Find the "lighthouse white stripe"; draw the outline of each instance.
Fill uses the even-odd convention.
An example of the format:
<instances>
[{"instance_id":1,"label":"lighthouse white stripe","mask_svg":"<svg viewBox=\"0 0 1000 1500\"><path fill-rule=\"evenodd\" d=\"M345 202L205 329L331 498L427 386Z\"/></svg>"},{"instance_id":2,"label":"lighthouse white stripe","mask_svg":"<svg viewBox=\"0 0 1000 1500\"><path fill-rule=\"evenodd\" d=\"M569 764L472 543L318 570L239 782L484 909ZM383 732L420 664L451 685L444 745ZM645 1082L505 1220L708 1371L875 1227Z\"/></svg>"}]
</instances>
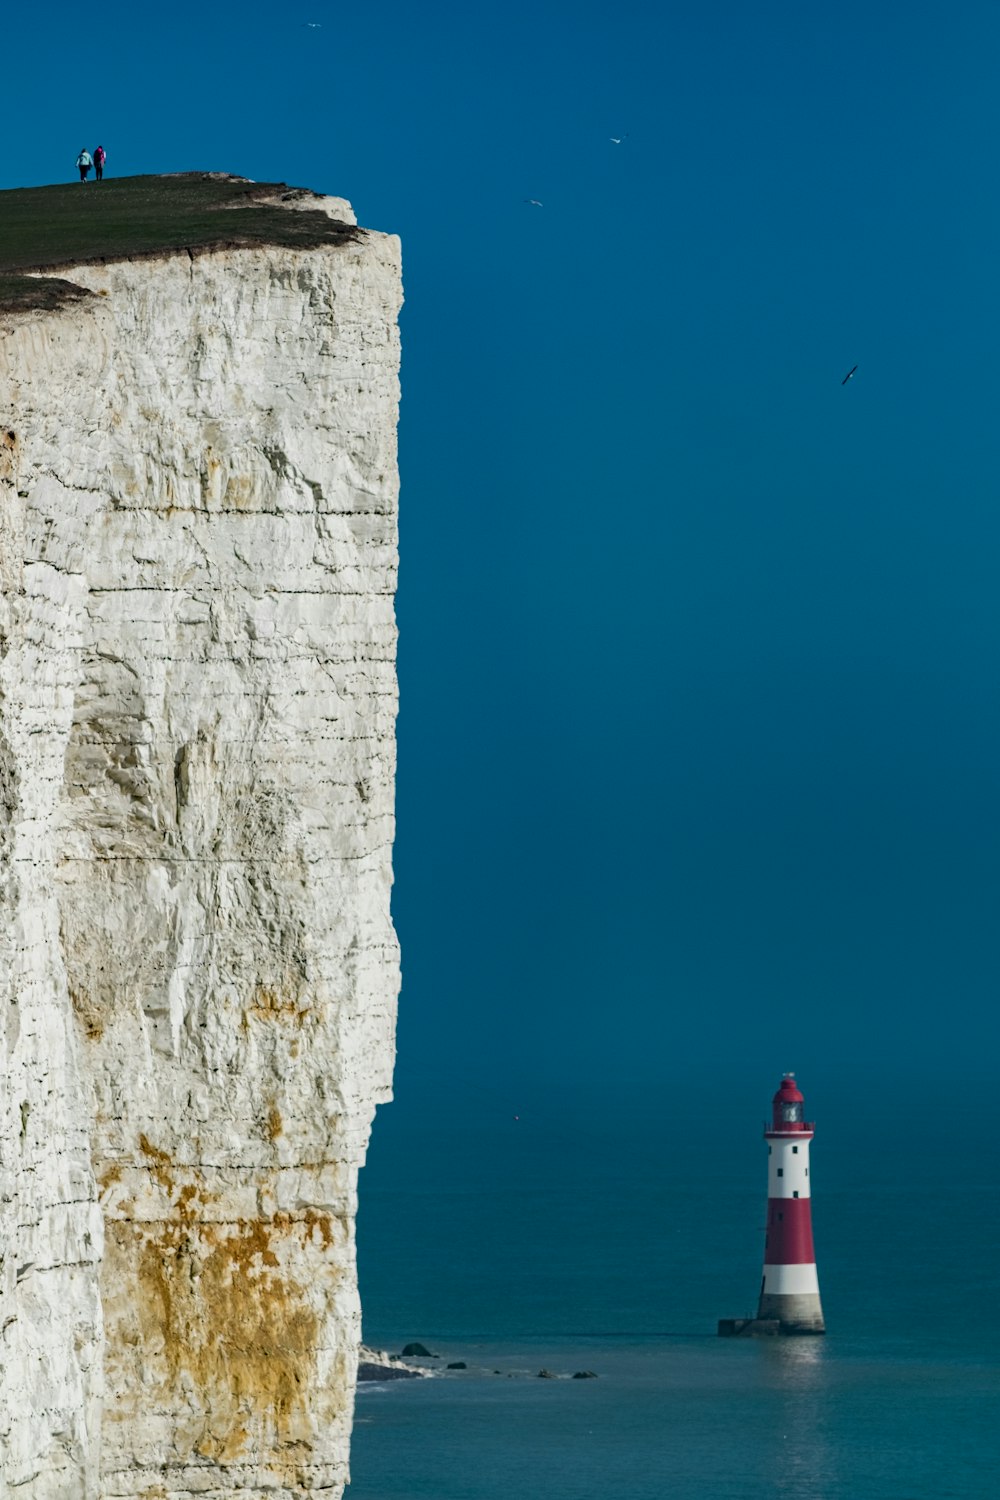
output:
<instances>
[{"instance_id":1,"label":"lighthouse white stripe","mask_svg":"<svg viewBox=\"0 0 1000 1500\"><path fill-rule=\"evenodd\" d=\"M782 1140L770 1142L771 1149L768 1160L768 1198L810 1198L809 1155L808 1144Z\"/></svg>"},{"instance_id":2,"label":"lighthouse white stripe","mask_svg":"<svg viewBox=\"0 0 1000 1500\"><path fill-rule=\"evenodd\" d=\"M818 1293L818 1278L815 1263L807 1264L777 1265L764 1264L764 1292L770 1294L791 1294Z\"/></svg>"},{"instance_id":3,"label":"lighthouse white stripe","mask_svg":"<svg viewBox=\"0 0 1000 1500\"><path fill-rule=\"evenodd\" d=\"M798 1197L802 1199L807 1199L811 1197L809 1178L804 1178L800 1181L786 1178L782 1179L776 1178L769 1184L768 1197L774 1199Z\"/></svg>"}]
</instances>

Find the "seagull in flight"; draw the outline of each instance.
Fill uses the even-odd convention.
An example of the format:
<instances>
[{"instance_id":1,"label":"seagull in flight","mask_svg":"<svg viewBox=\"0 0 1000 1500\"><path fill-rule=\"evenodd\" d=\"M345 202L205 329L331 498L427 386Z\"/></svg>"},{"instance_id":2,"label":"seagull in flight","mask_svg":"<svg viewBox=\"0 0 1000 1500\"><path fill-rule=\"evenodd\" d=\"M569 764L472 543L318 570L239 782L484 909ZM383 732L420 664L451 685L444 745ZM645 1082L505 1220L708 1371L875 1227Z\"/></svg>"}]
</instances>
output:
<instances>
[{"instance_id":1,"label":"seagull in flight","mask_svg":"<svg viewBox=\"0 0 1000 1500\"><path fill-rule=\"evenodd\" d=\"M536 200L532 198L529 198L522 201L528 204L541 207L543 204L540 200Z\"/></svg>"},{"instance_id":2,"label":"seagull in flight","mask_svg":"<svg viewBox=\"0 0 1000 1500\"><path fill-rule=\"evenodd\" d=\"M626 136L620 137L609 137L610 142L617 144L621 144L623 140L627 138L627 133Z\"/></svg>"},{"instance_id":3,"label":"seagull in flight","mask_svg":"<svg viewBox=\"0 0 1000 1500\"><path fill-rule=\"evenodd\" d=\"M842 386L847 384L852 378L859 366L856 363L849 372L845 376L842 381Z\"/></svg>"},{"instance_id":4,"label":"seagull in flight","mask_svg":"<svg viewBox=\"0 0 1000 1500\"><path fill-rule=\"evenodd\" d=\"M302 23L303 29L322 29L322 23Z\"/></svg>"}]
</instances>

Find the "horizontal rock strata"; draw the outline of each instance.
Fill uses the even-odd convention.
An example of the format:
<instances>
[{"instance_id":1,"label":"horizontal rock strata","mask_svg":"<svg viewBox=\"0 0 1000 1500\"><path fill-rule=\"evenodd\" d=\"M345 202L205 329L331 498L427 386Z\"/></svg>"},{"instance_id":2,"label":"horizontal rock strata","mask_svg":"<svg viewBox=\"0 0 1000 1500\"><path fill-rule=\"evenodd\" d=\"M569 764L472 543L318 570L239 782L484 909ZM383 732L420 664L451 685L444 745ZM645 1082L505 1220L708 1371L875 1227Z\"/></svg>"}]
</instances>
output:
<instances>
[{"instance_id":1,"label":"horizontal rock strata","mask_svg":"<svg viewBox=\"0 0 1000 1500\"><path fill-rule=\"evenodd\" d=\"M336 248L265 246L58 268L58 276L91 294L51 309L0 313L0 1352L0 1493L33 1500L340 1495L346 1478L360 1322L353 1249L356 1182L375 1105L389 1097L399 959L389 911L394 781L398 241L362 231Z\"/></svg>"}]
</instances>

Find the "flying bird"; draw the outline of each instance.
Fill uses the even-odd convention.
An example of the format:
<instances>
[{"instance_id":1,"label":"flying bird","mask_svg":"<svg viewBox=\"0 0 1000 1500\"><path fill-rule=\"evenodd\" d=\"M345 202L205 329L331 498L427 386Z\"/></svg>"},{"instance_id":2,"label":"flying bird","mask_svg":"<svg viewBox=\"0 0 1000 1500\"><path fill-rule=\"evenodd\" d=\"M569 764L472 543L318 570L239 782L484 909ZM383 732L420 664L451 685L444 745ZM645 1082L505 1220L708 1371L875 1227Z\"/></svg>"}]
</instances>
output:
<instances>
[{"instance_id":1,"label":"flying bird","mask_svg":"<svg viewBox=\"0 0 1000 1500\"><path fill-rule=\"evenodd\" d=\"M617 137L610 137L609 140L613 143L617 144L621 144L627 137L627 135L619 138Z\"/></svg>"},{"instance_id":2,"label":"flying bird","mask_svg":"<svg viewBox=\"0 0 1000 1500\"><path fill-rule=\"evenodd\" d=\"M303 29L322 29L322 23L302 23Z\"/></svg>"},{"instance_id":3,"label":"flying bird","mask_svg":"<svg viewBox=\"0 0 1000 1500\"><path fill-rule=\"evenodd\" d=\"M842 386L847 384L853 377L858 367L856 363L849 372L845 376L842 381Z\"/></svg>"},{"instance_id":4,"label":"flying bird","mask_svg":"<svg viewBox=\"0 0 1000 1500\"><path fill-rule=\"evenodd\" d=\"M523 201L534 206L543 206L541 201L530 198Z\"/></svg>"}]
</instances>

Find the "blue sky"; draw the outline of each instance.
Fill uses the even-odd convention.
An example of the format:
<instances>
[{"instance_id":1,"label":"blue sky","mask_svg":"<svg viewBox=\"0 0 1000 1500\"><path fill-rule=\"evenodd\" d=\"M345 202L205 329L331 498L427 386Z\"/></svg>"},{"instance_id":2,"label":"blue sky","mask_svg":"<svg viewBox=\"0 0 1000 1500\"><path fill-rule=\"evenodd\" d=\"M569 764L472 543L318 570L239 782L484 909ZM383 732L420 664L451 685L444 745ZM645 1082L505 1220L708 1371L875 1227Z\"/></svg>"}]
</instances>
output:
<instances>
[{"instance_id":1,"label":"blue sky","mask_svg":"<svg viewBox=\"0 0 1000 1500\"><path fill-rule=\"evenodd\" d=\"M213 167L348 195L364 225L401 233L404 246L400 764L395 909L404 951L399 1100L462 1082L507 1106L559 1084L571 1092L667 1089L704 1074L748 1089L759 1114L783 1069L849 1088L863 1062L902 1094L947 1068L979 1083L993 1075L998 958L998 322L997 68L1000 10L987 4L734 3L333 6L138 7L58 5L18 16L18 65L8 70L4 187L70 178L80 144L107 146L109 175Z\"/></svg>"}]
</instances>

